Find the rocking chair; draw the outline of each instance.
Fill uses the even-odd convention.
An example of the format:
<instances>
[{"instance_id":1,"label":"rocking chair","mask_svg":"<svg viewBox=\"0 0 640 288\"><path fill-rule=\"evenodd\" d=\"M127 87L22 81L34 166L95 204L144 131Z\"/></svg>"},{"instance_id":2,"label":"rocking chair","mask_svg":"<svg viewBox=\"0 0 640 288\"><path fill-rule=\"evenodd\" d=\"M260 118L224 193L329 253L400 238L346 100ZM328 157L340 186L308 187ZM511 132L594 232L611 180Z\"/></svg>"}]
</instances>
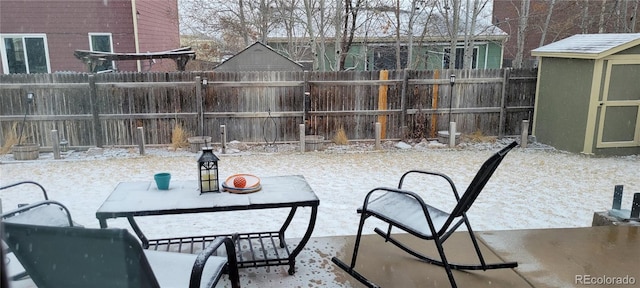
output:
<instances>
[{"instance_id":1,"label":"rocking chair","mask_svg":"<svg viewBox=\"0 0 640 288\"><path fill-rule=\"evenodd\" d=\"M517 262L486 264L466 214L469 209L507 153L518 144L515 141L489 158L481 167L461 198L452 180L447 176L441 173L416 170L408 171L401 176L397 189L380 187L372 190L366 195L363 206L356 211L361 215L350 266L336 257L331 258L336 265L370 288L378 286L359 273L355 269L359 246L365 221L372 216L388 223L387 232L375 227L374 231L385 239L411 255L423 261L444 267L452 287L457 287L452 270L485 270L490 269L513 268L517 267ZM416 193L402 189L406 176L413 173L444 178L450 185L457 203L450 213L429 205ZM473 265L464 265L449 263L444 252L443 243L463 224L465 224L480 263ZM392 227L396 227L421 239L434 241L441 260L431 258L405 245L392 237L391 232Z\"/></svg>"}]
</instances>

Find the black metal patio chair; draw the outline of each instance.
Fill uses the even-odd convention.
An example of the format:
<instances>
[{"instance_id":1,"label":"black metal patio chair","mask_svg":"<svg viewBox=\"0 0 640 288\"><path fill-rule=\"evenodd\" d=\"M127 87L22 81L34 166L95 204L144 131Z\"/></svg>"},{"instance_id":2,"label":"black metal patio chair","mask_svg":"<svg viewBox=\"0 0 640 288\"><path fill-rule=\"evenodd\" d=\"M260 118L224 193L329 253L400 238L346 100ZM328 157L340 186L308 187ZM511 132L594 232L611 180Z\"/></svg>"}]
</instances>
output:
<instances>
[{"instance_id":1,"label":"black metal patio chair","mask_svg":"<svg viewBox=\"0 0 640 288\"><path fill-rule=\"evenodd\" d=\"M96 229L75 227L66 207L58 202L48 200L32 204L3 215L2 226L5 241L31 278L37 287L107 287L111 288L126 287L188 287L192 288L213 287L217 284L223 273L228 273L232 287L240 287L234 243L229 237L219 237L197 255L171 252L144 250L136 238L125 229ZM35 216L29 214L39 214L38 207L44 205L55 205L67 212L67 226L56 226L28 224ZM217 250L224 245L226 256L216 256Z\"/></svg>"},{"instance_id":2,"label":"black metal patio chair","mask_svg":"<svg viewBox=\"0 0 640 288\"><path fill-rule=\"evenodd\" d=\"M34 224L43 224L61 226L68 226L69 224L61 213L68 213L68 211L61 211L61 206L57 205L42 204L36 206L40 213L28 213L37 218L34 219L28 219L22 215L18 216L14 221L28 221ZM19 264L17 264L17 260L3 241L0 241L6 253L5 258L5 262L7 270L11 269L13 275L8 276L8 279L13 281L22 279L29 276ZM42 194L43 200L49 200L48 194L42 185L33 181L21 181L6 185L0 187L0 191L4 190L8 190L15 187L34 186L38 188ZM8 217L20 214L20 213L5 212L2 217L3 219L5 214ZM18 211L20 207L28 205L27 203L20 203L18 206ZM33 197L33 192L27 192L28 196ZM18 195L22 197L26 195Z\"/></svg>"},{"instance_id":3,"label":"black metal patio chair","mask_svg":"<svg viewBox=\"0 0 640 288\"><path fill-rule=\"evenodd\" d=\"M377 285L356 271L355 268L363 227L367 219L372 216L387 223L389 228L385 231L375 227L374 231L385 239L411 255L423 261L444 267L452 287L457 287L452 270L485 270L490 269L513 268L517 267L517 262L486 264L466 214L494 172L508 152L518 144L514 141L486 160L471 182L464 194L460 197L454 184L450 177L441 173L416 170L408 171L401 176L397 189L380 187L372 190L366 195L363 206L356 211L361 215L350 266L336 257L331 258L336 265L364 284L370 287L378 287ZM411 174L434 176L444 178L450 186L457 203L449 213L425 203L422 197L416 193L402 189L405 178ZM479 264L464 265L451 263L447 260L443 246L444 243L463 223L466 227L478 257ZM440 258L439 260L423 254L393 238L391 233L393 226L421 239L434 241Z\"/></svg>"}]
</instances>

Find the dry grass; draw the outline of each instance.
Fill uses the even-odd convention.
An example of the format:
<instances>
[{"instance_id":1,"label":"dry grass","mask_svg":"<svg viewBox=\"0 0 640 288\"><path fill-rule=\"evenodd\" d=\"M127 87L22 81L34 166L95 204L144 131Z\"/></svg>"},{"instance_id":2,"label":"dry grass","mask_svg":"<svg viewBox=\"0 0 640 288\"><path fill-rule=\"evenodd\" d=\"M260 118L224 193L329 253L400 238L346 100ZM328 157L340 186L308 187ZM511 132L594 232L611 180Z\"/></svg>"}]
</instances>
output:
<instances>
[{"instance_id":1,"label":"dry grass","mask_svg":"<svg viewBox=\"0 0 640 288\"><path fill-rule=\"evenodd\" d=\"M4 145L0 148L0 155L8 154L11 150L12 146L19 143L20 142L25 142L26 138L24 134L22 136L22 141L17 141L19 140L17 136L17 127L18 123L14 123L11 130L5 136L5 141Z\"/></svg>"},{"instance_id":2,"label":"dry grass","mask_svg":"<svg viewBox=\"0 0 640 288\"><path fill-rule=\"evenodd\" d=\"M478 143L482 143L486 142L493 143L497 140L497 136L487 136L483 135L482 131L474 131L476 132L470 134L466 134L462 136L462 140L466 142Z\"/></svg>"},{"instance_id":3,"label":"dry grass","mask_svg":"<svg viewBox=\"0 0 640 288\"><path fill-rule=\"evenodd\" d=\"M345 132L343 127L340 127L333 138L333 142L338 145L344 145L348 144L348 139Z\"/></svg>"},{"instance_id":4,"label":"dry grass","mask_svg":"<svg viewBox=\"0 0 640 288\"><path fill-rule=\"evenodd\" d=\"M189 133L184 130L180 124L176 124L172 132L172 136L171 143L170 147L175 151L179 148L184 148L189 147L189 144L187 140L189 136Z\"/></svg>"}]
</instances>

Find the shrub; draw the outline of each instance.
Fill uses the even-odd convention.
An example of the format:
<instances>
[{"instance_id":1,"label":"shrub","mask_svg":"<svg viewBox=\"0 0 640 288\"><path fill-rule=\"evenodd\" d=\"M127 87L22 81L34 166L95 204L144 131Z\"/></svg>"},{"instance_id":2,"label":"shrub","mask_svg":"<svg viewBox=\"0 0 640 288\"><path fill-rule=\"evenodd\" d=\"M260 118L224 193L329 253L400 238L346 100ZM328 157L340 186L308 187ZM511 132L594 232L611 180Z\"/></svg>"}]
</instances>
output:
<instances>
[{"instance_id":1,"label":"shrub","mask_svg":"<svg viewBox=\"0 0 640 288\"><path fill-rule=\"evenodd\" d=\"M338 131L336 133L333 139L333 142L338 145L344 145L348 144L348 139L345 132L343 127L340 127Z\"/></svg>"},{"instance_id":2,"label":"shrub","mask_svg":"<svg viewBox=\"0 0 640 288\"><path fill-rule=\"evenodd\" d=\"M17 136L17 123L14 123L11 130L7 133L9 135L5 135L5 141L4 145L0 148L0 155L8 154L11 150L13 145L17 144L20 142L24 142L26 141L26 137L23 133L22 137L22 141L19 141L18 137Z\"/></svg>"},{"instance_id":3,"label":"shrub","mask_svg":"<svg viewBox=\"0 0 640 288\"><path fill-rule=\"evenodd\" d=\"M173 150L177 150L179 148L184 148L189 147L189 142L188 144L187 138L189 137L188 133L184 130L180 124L176 124L172 131L171 145L170 146Z\"/></svg>"}]
</instances>

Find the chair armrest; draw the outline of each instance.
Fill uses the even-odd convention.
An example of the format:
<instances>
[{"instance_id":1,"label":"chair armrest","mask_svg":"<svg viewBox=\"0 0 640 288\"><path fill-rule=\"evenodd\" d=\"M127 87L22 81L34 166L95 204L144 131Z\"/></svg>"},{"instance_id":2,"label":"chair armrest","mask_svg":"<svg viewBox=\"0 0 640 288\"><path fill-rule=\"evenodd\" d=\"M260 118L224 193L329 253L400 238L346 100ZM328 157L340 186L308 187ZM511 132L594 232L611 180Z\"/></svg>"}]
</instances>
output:
<instances>
[{"instance_id":1,"label":"chair armrest","mask_svg":"<svg viewBox=\"0 0 640 288\"><path fill-rule=\"evenodd\" d=\"M419 233L419 230L415 226L403 221L405 218L397 216L395 210L383 209L379 209L383 207L387 208L390 203L399 203L400 198L395 198L390 194L395 194L399 196L411 198L415 201L416 205L412 204L403 207L399 210L406 211L415 211L412 215L416 216L419 211L412 209L417 209L421 210L425 221L429 228L431 235L435 235L438 229L435 227L433 218L429 211L429 207L417 193L411 191L393 188L383 187L378 187L369 191L365 198L362 208L358 209L358 213L362 213L363 217L369 217L365 215L375 214L377 218L394 225L408 232ZM377 192L384 192L384 194L371 200L368 199ZM374 208L368 208L369 204L375 202L376 200L383 202L376 203ZM402 201L406 204L408 202Z\"/></svg>"},{"instance_id":2,"label":"chair armrest","mask_svg":"<svg viewBox=\"0 0 640 288\"><path fill-rule=\"evenodd\" d=\"M60 223L58 225L62 225L61 221L62 222L68 222L68 226L71 227L76 226L73 221L70 213L67 207L59 202L51 200L42 201L30 204L8 212L1 215L1 220L6 221L11 221L10 218L21 214L25 215L30 211L46 205L50 205L57 206L63 211L65 215L65 219L63 220L51 222L49 221L45 223L35 222L35 223L28 221L28 218L20 220L26 224L47 225L57 225L55 223ZM56 215L33 215L36 216L45 217L54 216L54 218L47 218L52 220L60 214L56 213Z\"/></svg>"},{"instance_id":3,"label":"chair armrest","mask_svg":"<svg viewBox=\"0 0 640 288\"><path fill-rule=\"evenodd\" d=\"M193 288L200 287L203 270L208 259L224 244L227 256L227 263L229 278L232 283L232 287L239 287L239 275L237 265L237 261L234 243L232 239L228 237L217 237L202 251L198 254L192 270L189 287Z\"/></svg>"},{"instance_id":4,"label":"chair armrest","mask_svg":"<svg viewBox=\"0 0 640 288\"><path fill-rule=\"evenodd\" d=\"M426 207L426 204L421 197L414 192L406 190L399 189L387 187L378 187L369 191L365 197L364 204L363 202L362 210L366 210L366 208L369 202L370 197L377 192L387 192L403 194L416 199L420 204L421 206Z\"/></svg>"},{"instance_id":5,"label":"chair armrest","mask_svg":"<svg viewBox=\"0 0 640 288\"><path fill-rule=\"evenodd\" d=\"M36 182L32 181L23 181L15 183L0 187L0 190L8 189L9 188L20 185L25 184L32 184L38 186L41 190L43 194L44 198L44 200L48 200L49 199L45 189L42 185Z\"/></svg>"},{"instance_id":6,"label":"chair armrest","mask_svg":"<svg viewBox=\"0 0 640 288\"><path fill-rule=\"evenodd\" d=\"M442 173L430 171L418 170L409 170L402 175L399 181L398 188L398 189L402 189L403 184L405 179L408 175L413 173L425 175L435 176L440 177L446 180L449 184L457 201L461 200L457 190L457 189L454 183L450 177Z\"/></svg>"}]
</instances>

